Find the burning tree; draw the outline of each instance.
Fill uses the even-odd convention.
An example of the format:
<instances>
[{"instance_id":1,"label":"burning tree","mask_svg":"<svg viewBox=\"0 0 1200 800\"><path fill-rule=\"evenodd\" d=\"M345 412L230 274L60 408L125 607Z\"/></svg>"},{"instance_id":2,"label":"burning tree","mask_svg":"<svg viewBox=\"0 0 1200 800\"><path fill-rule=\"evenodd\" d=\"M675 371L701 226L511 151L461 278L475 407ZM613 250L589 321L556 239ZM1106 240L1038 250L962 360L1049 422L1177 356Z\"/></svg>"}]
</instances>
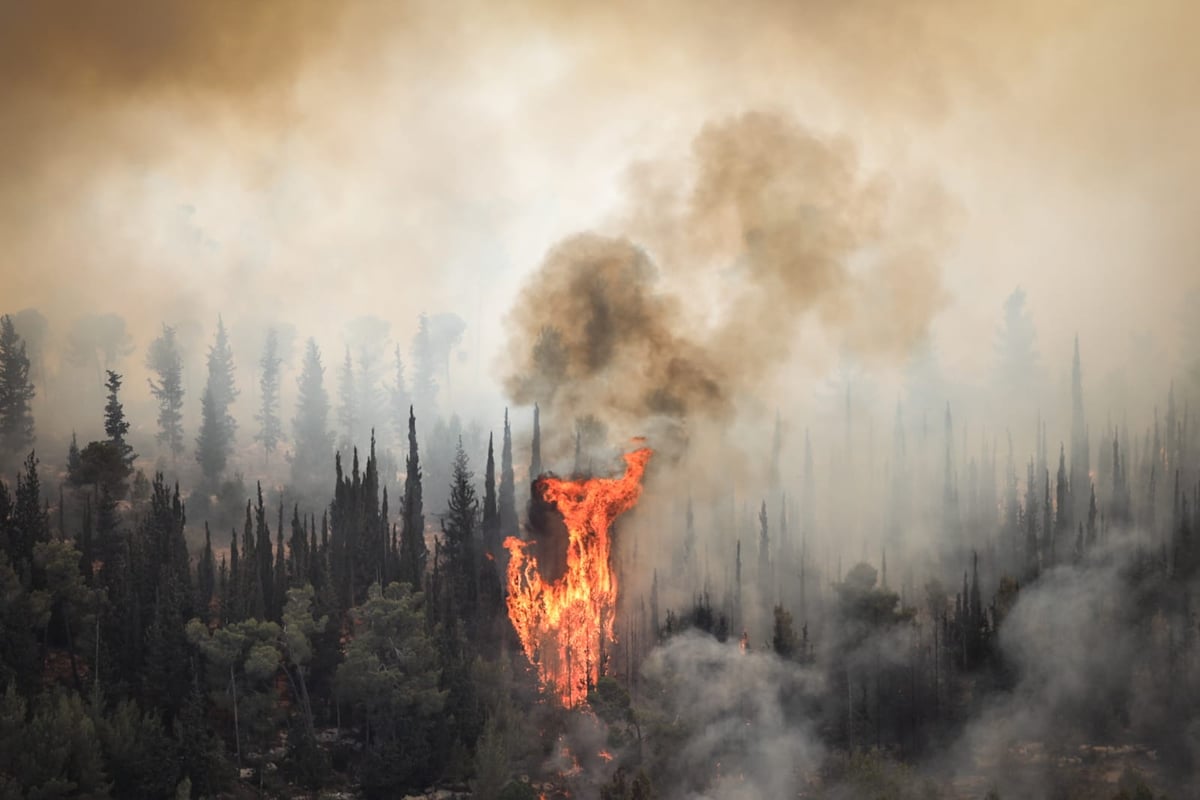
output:
<instances>
[{"instance_id":1,"label":"burning tree","mask_svg":"<svg viewBox=\"0 0 1200 800\"><path fill-rule=\"evenodd\" d=\"M589 687L595 685L600 673L604 643L612 641L618 581L611 565L611 525L617 516L634 507L641 493L641 478L653 450L643 447L625 455L626 471L622 477L567 480L545 475L535 482L535 490L561 514L567 533L565 571L555 580L543 580L536 557L526 550L531 544L510 536L503 542L510 555L508 570L508 611L528 659L537 667L539 678L567 708L585 703Z\"/></svg>"}]
</instances>

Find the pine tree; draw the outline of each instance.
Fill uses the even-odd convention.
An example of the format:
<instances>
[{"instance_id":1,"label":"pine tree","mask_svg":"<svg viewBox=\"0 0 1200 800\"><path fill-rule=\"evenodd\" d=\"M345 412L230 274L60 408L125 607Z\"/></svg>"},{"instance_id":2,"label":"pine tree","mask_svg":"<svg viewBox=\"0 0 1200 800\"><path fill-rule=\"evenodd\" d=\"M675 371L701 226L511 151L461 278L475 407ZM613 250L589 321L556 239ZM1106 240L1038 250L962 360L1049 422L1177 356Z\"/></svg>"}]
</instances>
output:
<instances>
[{"instance_id":1,"label":"pine tree","mask_svg":"<svg viewBox=\"0 0 1200 800\"><path fill-rule=\"evenodd\" d=\"M330 457L333 451L333 437L328 428L328 418L330 407L328 395L324 387L324 369L321 363L319 348L311 337L307 343L304 362L299 380L299 396L296 415L293 421L295 449L292 461L292 482L302 495L317 491L323 484Z\"/></svg>"},{"instance_id":2,"label":"pine tree","mask_svg":"<svg viewBox=\"0 0 1200 800\"><path fill-rule=\"evenodd\" d=\"M519 536L519 524L516 507L515 494L515 482L513 468L511 431L506 408L504 419L501 460L501 470L497 500L497 509L500 540L509 536ZM537 475L531 475L532 481Z\"/></svg>"},{"instance_id":3,"label":"pine tree","mask_svg":"<svg viewBox=\"0 0 1200 800\"><path fill-rule=\"evenodd\" d=\"M282 360L278 354L278 339L276 331L273 327L267 333L263 355L260 361L260 389L261 401L260 410L256 417L260 427L255 439L263 445L265 457L268 463L270 457L283 437L282 425L279 415L280 367Z\"/></svg>"},{"instance_id":4,"label":"pine tree","mask_svg":"<svg viewBox=\"0 0 1200 800\"><path fill-rule=\"evenodd\" d=\"M423 586L428 551L424 536L424 519L422 501L421 471L418 450L414 409L410 408L408 431L409 453L406 459L406 474L402 524L400 563L400 578L418 592Z\"/></svg>"},{"instance_id":5,"label":"pine tree","mask_svg":"<svg viewBox=\"0 0 1200 800\"><path fill-rule=\"evenodd\" d=\"M105 421L104 428L108 439L116 449L128 471L132 473L132 465L137 456L133 451L132 446L127 443L125 437L130 427L130 423L125 419L123 407L119 399L119 391L122 384L122 376L110 370L107 373L106 387L108 394L105 409Z\"/></svg>"},{"instance_id":6,"label":"pine tree","mask_svg":"<svg viewBox=\"0 0 1200 800\"><path fill-rule=\"evenodd\" d=\"M24 340L17 334L11 316L5 315L0 318L0 466L6 469L25 455L34 442L34 421L31 404L35 394L34 386L29 376L30 364Z\"/></svg>"},{"instance_id":7,"label":"pine tree","mask_svg":"<svg viewBox=\"0 0 1200 800\"><path fill-rule=\"evenodd\" d=\"M157 383L152 380L148 381L152 394L159 403L157 422L158 427L157 442L168 447L174 461L184 450L184 438L182 426L183 383L182 360L177 343L175 328L163 325L162 334L152 342L147 354L147 366L158 375Z\"/></svg>"}]
</instances>

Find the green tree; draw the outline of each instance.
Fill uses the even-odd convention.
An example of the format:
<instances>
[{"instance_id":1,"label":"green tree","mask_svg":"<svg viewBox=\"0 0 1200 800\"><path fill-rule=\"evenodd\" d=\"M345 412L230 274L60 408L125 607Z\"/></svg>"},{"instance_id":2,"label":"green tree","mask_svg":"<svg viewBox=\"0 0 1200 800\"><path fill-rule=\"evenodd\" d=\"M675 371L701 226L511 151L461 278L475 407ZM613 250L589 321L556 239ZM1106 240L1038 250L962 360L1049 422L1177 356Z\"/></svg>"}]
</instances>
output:
<instances>
[{"instance_id":1,"label":"green tree","mask_svg":"<svg viewBox=\"0 0 1200 800\"><path fill-rule=\"evenodd\" d=\"M30 361L27 355L25 341L17 334L11 316L5 315L0 318L0 467L6 469L23 457L34 442L34 419L32 413L32 401L35 395L35 390L29 375Z\"/></svg>"},{"instance_id":2,"label":"green tree","mask_svg":"<svg viewBox=\"0 0 1200 800\"><path fill-rule=\"evenodd\" d=\"M392 796L403 790L424 787L436 774L438 765L431 739L447 695L438 688L440 670L436 651L426 632L422 594L412 592L406 584L393 583L384 590L376 584L369 589L367 601L353 612L355 634L346 647L345 661L337 668L336 685L339 697L349 704L363 724L363 737L366 751L360 780L369 797Z\"/></svg>"},{"instance_id":3,"label":"green tree","mask_svg":"<svg viewBox=\"0 0 1200 800\"><path fill-rule=\"evenodd\" d=\"M104 429L109 441L113 444L125 465L128 473L132 473L132 465L137 456L125 438L131 425L124 416L124 410L119 398L119 393L122 382L122 376L110 369L107 373L106 388L108 392L105 408L105 420Z\"/></svg>"},{"instance_id":4,"label":"green tree","mask_svg":"<svg viewBox=\"0 0 1200 800\"><path fill-rule=\"evenodd\" d=\"M113 789L118 797L171 797L180 776L175 742L164 727L161 718L153 711L142 711L134 700L126 699L117 704L110 716L100 719L97 726L106 761L114 779Z\"/></svg>"},{"instance_id":5,"label":"green tree","mask_svg":"<svg viewBox=\"0 0 1200 800\"><path fill-rule=\"evenodd\" d=\"M147 352L146 364L157 376L157 380L148 380L151 392L158 403L157 440L160 445L166 445L174 462L184 450L184 438L182 424L182 409L184 397L182 359L177 341L175 328L164 325L160 336L152 342Z\"/></svg>"},{"instance_id":6,"label":"green tree","mask_svg":"<svg viewBox=\"0 0 1200 800\"><path fill-rule=\"evenodd\" d=\"M59 797L108 798L109 786L105 779L100 740L94 723L77 693L57 690L43 694L32 705L10 684L0 701L0 797L54 798Z\"/></svg>"},{"instance_id":7,"label":"green tree","mask_svg":"<svg viewBox=\"0 0 1200 800\"><path fill-rule=\"evenodd\" d=\"M279 624L252 619L227 625L210 632L207 626L197 618L187 624L187 638L204 656L209 667L206 672L210 682L210 696L217 706L231 713L234 730L235 749L239 763L251 748L263 752L277 729L280 711L274 688L274 678L279 669L281 660L280 644L281 630ZM261 782L264 764L261 757L258 764Z\"/></svg>"}]
</instances>

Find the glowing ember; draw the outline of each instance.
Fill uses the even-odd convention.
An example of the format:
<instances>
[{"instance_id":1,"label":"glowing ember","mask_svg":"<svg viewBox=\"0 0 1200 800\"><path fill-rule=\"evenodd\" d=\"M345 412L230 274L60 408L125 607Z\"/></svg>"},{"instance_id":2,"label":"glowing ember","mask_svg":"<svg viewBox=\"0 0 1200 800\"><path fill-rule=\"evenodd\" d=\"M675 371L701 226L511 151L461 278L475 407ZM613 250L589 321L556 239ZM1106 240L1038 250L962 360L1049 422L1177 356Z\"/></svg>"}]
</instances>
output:
<instances>
[{"instance_id":1,"label":"glowing ember","mask_svg":"<svg viewBox=\"0 0 1200 800\"><path fill-rule=\"evenodd\" d=\"M552 477L541 477L535 485L545 501L554 504L563 518L568 534L566 570L560 579L544 584L535 557L525 551L528 543L509 536L503 544L509 552L507 607L528 659L537 667L540 680L569 708L586 702L587 688L598 680L604 643L613 640L613 622L618 586L610 561L611 552L610 525L617 516L633 507L641 494L641 478L653 450L643 447L625 455L626 471L622 477L564 480Z\"/></svg>"}]
</instances>

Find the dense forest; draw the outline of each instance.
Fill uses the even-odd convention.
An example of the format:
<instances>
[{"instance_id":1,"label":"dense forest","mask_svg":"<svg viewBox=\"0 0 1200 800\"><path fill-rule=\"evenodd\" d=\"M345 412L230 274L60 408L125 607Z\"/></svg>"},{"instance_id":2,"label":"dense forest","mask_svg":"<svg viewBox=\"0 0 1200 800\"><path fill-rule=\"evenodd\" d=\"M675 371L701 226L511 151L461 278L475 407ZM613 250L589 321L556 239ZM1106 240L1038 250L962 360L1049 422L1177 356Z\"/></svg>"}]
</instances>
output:
<instances>
[{"instance_id":1,"label":"dense forest","mask_svg":"<svg viewBox=\"0 0 1200 800\"><path fill-rule=\"evenodd\" d=\"M1037 422L1032 453L1017 453L1011 436L987 431L974 449L946 406L936 427L896 409L890 448L855 433L855 404L847 387L838 434L793 436L779 415L767 444L763 483L645 505L650 524L618 525L614 557L622 588L613 640L576 708L565 708L522 653L506 611L505 536L552 541L553 515L531 481L549 469L576 476L609 473L621 447L594 417L574 421L573 452L542 453L543 430L534 406L530 440L516 443L507 411L495 436L438 415L436 358L424 316L413 339L411 384L398 346L391 376L348 353L330 392L320 349L311 339L299 357L293 419L283 422L279 337L270 331L256 360L257 387L240 382L227 331L217 320L198 402L182 389L183 359L171 327L144 348L156 419L132 421L124 409L131 390L112 363L103 363L102 437L49 453L32 411L39 391L36 311L0 318L0 426L7 479L1 484L0 786L4 797L398 796L438 790L478 797L1025 797L1152 797L1150 785L1182 798L1196 789L1197 616L1192 607L1200 556L1199 437L1188 406L1171 386L1163 414L1092 430L1087 422L1079 342L1075 344L1066 435L1057 448L1046 422ZM1036 357L1020 291L1007 304L998 358L1003 380L1027 380ZM559 331L543 330L532 359L554 363ZM253 393L254 421L234 418L234 400ZM185 431L183 408L199 402L199 429ZM673 486L650 469L648 495Z\"/></svg>"},{"instance_id":2,"label":"dense forest","mask_svg":"<svg viewBox=\"0 0 1200 800\"><path fill-rule=\"evenodd\" d=\"M1200 797L1200 265L1200 3L1054 0L455 2L423 0L0 0L0 798L300 798L336 800L1183 800Z\"/></svg>"}]
</instances>

